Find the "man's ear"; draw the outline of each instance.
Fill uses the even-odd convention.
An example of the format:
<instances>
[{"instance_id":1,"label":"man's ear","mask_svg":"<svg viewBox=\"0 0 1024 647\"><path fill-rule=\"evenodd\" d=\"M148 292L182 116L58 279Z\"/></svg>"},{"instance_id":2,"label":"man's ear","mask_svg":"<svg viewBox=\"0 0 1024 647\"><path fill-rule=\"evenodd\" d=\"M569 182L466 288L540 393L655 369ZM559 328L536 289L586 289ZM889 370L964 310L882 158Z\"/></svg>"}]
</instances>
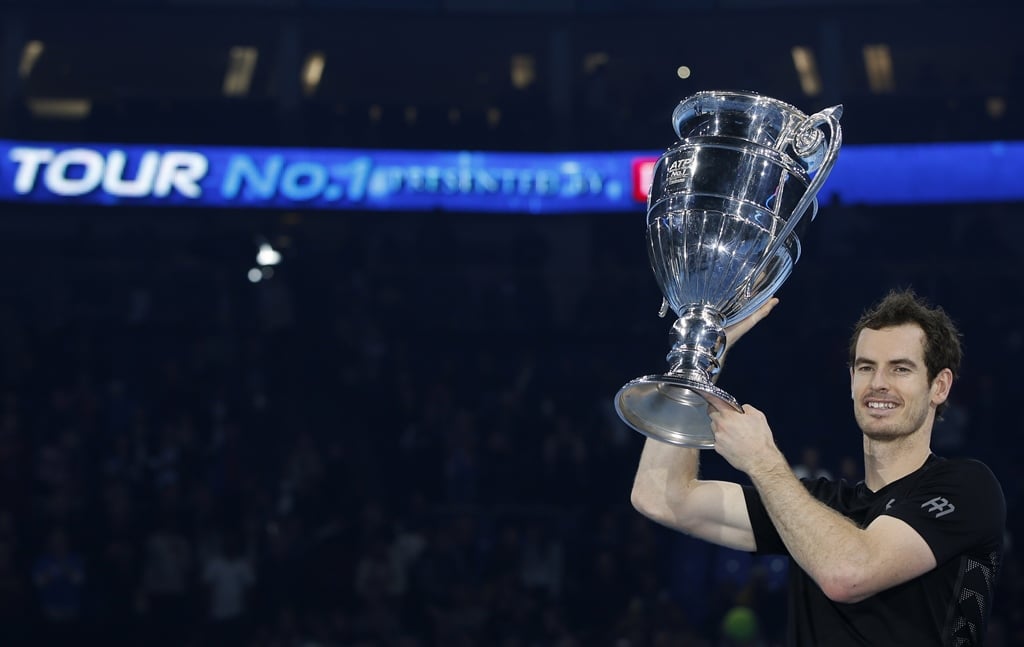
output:
<instances>
[{"instance_id":1,"label":"man's ear","mask_svg":"<svg viewBox=\"0 0 1024 647\"><path fill-rule=\"evenodd\" d=\"M949 368L945 368L937 374L932 383L932 396L931 400L936 406L946 401L950 392L953 380L953 376L952 372Z\"/></svg>"}]
</instances>

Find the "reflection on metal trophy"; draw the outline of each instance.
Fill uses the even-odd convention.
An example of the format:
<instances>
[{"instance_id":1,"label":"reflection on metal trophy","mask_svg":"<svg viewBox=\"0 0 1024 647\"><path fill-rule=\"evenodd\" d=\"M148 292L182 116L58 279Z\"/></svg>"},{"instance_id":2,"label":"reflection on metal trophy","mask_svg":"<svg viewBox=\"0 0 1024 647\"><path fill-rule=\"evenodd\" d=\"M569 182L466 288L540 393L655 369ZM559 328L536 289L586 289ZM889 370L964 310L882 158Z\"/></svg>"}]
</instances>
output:
<instances>
[{"instance_id":1,"label":"reflection on metal trophy","mask_svg":"<svg viewBox=\"0 0 1024 647\"><path fill-rule=\"evenodd\" d=\"M667 357L669 369L665 374L643 376L624 385L615 397L615 408L624 422L646 436L677 445L706 449L715 446L706 407L741 409L736 398L714 384L726 345L725 328L747 317L770 299L790 274L800 255L800 237L817 212L816 196L831 171L841 146L840 105L808 116L782 101L751 93L710 91L698 93L680 102L671 116L679 140L657 160L647 203L647 243L652 268L664 297L661 316L670 308L678 316L672 328L675 340Z\"/></svg>"}]
</instances>

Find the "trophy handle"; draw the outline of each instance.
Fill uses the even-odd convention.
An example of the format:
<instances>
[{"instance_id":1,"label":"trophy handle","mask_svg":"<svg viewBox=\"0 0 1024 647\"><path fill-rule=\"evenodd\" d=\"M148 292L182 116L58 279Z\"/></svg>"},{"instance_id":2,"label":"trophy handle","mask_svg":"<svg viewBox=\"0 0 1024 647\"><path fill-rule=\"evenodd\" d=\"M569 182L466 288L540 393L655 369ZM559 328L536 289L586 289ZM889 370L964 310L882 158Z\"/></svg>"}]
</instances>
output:
<instances>
[{"instance_id":1,"label":"trophy handle","mask_svg":"<svg viewBox=\"0 0 1024 647\"><path fill-rule=\"evenodd\" d=\"M839 120L843 109L840 104L823 110L810 116L800 127L793 144L795 152L802 157L810 156L820 144L821 131L817 129L821 126L827 126L829 130L828 149L807 189L795 207L791 216L766 251L761 261L751 274L747 284L747 292L751 289L754 280L764 272L768 265L774 258L778 250L802 219L804 213L810 206L829 175L836 161L842 141L842 132Z\"/></svg>"},{"instance_id":2,"label":"trophy handle","mask_svg":"<svg viewBox=\"0 0 1024 647\"><path fill-rule=\"evenodd\" d=\"M658 314L659 318L664 318L669 310L670 305L667 298L663 298L660 306Z\"/></svg>"}]
</instances>

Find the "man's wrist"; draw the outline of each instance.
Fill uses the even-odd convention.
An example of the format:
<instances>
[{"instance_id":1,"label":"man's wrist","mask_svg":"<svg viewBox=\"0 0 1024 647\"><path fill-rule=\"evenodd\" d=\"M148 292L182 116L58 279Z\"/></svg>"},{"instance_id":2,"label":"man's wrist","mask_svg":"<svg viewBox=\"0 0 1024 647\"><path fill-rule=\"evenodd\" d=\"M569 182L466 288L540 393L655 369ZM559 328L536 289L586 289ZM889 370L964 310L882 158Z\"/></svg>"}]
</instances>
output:
<instances>
[{"instance_id":1,"label":"man's wrist","mask_svg":"<svg viewBox=\"0 0 1024 647\"><path fill-rule=\"evenodd\" d=\"M763 457L753 462L749 471L747 472L749 477L755 482L779 478L792 474L788 461L777 447L773 447L770 451L767 451Z\"/></svg>"}]
</instances>

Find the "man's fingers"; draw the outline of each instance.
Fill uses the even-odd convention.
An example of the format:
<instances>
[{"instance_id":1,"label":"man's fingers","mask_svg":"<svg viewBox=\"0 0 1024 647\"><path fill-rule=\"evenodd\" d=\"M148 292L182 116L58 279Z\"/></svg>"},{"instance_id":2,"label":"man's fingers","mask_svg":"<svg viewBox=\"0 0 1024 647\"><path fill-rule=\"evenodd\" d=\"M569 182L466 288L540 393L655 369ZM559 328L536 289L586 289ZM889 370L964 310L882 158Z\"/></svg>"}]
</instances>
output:
<instances>
[{"instance_id":1,"label":"man's fingers","mask_svg":"<svg viewBox=\"0 0 1024 647\"><path fill-rule=\"evenodd\" d=\"M760 307L754 314L754 324L764 319L779 302L778 297L773 297Z\"/></svg>"},{"instance_id":2,"label":"man's fingers","mask_svg":"<svg viewBox=\"0 0 1024 647\"><path fill-rule=\"evenodd\" d=\"M726 329L727 340L727 344L730 345L736 341L758 323L765 318L778 303L780 299L773 297L752 314L730 327Z\"/></svg>"},{"instance_id":3,"label":"man's fingers","mask_svg":"<svg viewBox=\"0 0 1024 647\"><path fill-rule=\"evenodd\" d=\"M748 404L742 405L744 414L753 414L758 415L764 417L764 414L758 409L752 405Z\"/></svg>"}]
</instances>

